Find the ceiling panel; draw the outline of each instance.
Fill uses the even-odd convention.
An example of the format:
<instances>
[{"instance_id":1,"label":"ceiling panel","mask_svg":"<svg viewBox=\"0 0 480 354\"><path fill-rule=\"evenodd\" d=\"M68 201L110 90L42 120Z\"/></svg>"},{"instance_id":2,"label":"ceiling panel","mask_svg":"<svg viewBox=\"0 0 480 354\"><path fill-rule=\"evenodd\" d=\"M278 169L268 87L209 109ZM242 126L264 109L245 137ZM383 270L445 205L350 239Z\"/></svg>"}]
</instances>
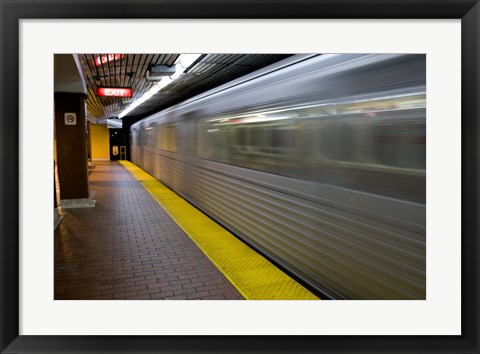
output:
<instances>
[{"instance_id":1,"label":"ceiling panel","mask_svg":"<svg viewBox=\"0 0 480 354\"><path fill-rule=\"evenodd\" d=\"M181 54L158 54L83 54L79 56L87 87L87 118L94 123L104 123L106 119L115 117L133 101L140 97L157 83L145 80L145 75L151 64L173 66ZM123 119L137 119L180 102L215 87L290 56L285 54L202 54L199 59L188 68L185 73L163 89L150 99L127 115ZM98 86L119 87L133 87L133 99L110 97L100 97L95 94Z\"/></svg>"}]
</instances>

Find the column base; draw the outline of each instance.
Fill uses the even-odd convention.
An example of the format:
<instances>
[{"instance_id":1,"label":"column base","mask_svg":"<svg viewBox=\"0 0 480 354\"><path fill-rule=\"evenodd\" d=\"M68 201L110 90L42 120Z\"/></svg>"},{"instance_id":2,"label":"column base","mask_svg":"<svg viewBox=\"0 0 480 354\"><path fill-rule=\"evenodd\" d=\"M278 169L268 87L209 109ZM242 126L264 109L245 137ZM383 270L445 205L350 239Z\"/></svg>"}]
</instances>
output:
<instances>
[{"instance_id":1,"label":"column base","mask_svg":"<svg viewBox=\"0 0 480 354\"><path fill-rule=\"evenodd\" d=\"M79 208L87 208L94 207L96 202L94 198L94 192L92 192L89 197L90 198L69 199L61 199L60 202L60 208L64 209Z\"/></svg>"},{"instance_id":2,"label":"column base","mask_svg":"<svg viewBox=\"0 0 480 354\"><path fill-rule=\"evenodd\" d=\"M54 211L54 230L56 229L62 220L64 216L63 215L59 213L58 208L55 208Z\"/></svg>"}]
</instances>

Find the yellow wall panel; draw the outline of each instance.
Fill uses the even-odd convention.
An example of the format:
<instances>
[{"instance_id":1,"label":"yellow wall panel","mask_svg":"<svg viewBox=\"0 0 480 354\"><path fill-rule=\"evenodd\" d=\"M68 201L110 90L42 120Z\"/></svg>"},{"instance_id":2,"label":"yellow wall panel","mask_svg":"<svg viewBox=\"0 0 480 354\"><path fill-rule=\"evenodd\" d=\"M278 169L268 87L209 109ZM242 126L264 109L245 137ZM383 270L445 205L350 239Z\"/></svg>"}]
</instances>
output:
<instances>
[{"instance_id":1,"label":"yellow wall panel","mask_svg":"<svg viewBox=\"0 0 480 354\"><path fill-rule=\"evenodd\" d=\"M99 124L90 124L91 144L91 148L92 160L110 160L110 155L109 148L110 150L109 135L109 130L107 125Z\"/></svg>"}]
</instances>

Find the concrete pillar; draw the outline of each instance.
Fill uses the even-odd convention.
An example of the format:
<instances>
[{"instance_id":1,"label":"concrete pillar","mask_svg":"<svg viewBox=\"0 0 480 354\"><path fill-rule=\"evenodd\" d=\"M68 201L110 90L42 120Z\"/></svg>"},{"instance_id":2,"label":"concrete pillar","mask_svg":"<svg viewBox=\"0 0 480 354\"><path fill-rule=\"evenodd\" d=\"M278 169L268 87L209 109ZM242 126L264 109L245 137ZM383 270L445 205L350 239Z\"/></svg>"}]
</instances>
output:
<instances>
[{"instance_id":1,"label":"concrete pillar","mask_svg":"<svg viewBox=\"0 0 480 354\"><path fill-rule=\"evenodd\" d=\"M92 160L92 154L91 137L91 133L90 122L87 121L87 159L90 163Z\"/></svg>"},{"instance_id":2,"label":"concrete pillar","mask_svg":"<svg viewBox=\"0 0 480 354\"><path fill-rule=\"evenodd\" d=\"M55 93L55 124L57 140L57 156L58 176L60 187L60 208L92 207L96 202L90 198L88 180L87 135L85 94L79 93Z\"/></svg>"}]
</instances>

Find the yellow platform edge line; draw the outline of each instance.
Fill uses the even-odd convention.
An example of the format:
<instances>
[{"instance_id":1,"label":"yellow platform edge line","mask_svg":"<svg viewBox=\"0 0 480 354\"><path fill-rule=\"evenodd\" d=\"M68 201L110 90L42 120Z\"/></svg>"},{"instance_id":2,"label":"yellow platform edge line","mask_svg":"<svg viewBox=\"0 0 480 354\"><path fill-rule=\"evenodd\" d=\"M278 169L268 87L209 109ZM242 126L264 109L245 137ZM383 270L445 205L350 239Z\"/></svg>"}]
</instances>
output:
<instances>
[{"instance_id":1,"label":"yellow platform edge line","mask_svg":"<svg viewBox=\"0 0 480 354\"><path fill-rule=\"evenodd\" d=\"M145 171L129 161L118 161L122 166L126 168L195 243L241 294L246 300L318 300L320 299L274 265L264 257L246 245L214 221L201 212Z\"/></svg>"}]
</instances>

